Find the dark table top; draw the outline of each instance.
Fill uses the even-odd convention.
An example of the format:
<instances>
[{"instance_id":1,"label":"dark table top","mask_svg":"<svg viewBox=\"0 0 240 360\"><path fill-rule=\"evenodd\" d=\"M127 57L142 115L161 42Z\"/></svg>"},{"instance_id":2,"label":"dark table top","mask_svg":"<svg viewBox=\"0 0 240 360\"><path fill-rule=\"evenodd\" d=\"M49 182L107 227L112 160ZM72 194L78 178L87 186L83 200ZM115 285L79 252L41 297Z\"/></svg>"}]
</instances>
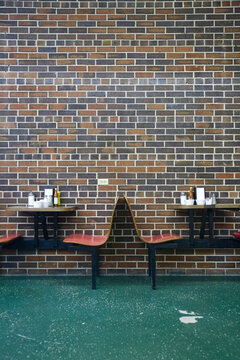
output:
<instances>
[{"instance_id":1,"label":"dark table top","mask_svg":"<svg viewBox=\"0 0 240 360\"><path fill-rule=\"evenodd\" d=\"M240 204L219 204L221 203L214 205L187 205L173 204L169 204L167 205L168 209L180 210L193 209L223 209L236 210L240 209Z\"/></svg>"},{"instance_id":2,"label":"dark table top","mask_svg":"<svg viewBox=\"0 0 240 360\"><path fill-rule=\"evenodd\" d=\"M53 212L51 213L58 212L68 212L76 210L78 208L75 206L61 206L55 207L39 208L24 206L7 206L6 209L7 210L22 212L32 212L30 213L39 212Z\"/></svg>"}]
</instances>

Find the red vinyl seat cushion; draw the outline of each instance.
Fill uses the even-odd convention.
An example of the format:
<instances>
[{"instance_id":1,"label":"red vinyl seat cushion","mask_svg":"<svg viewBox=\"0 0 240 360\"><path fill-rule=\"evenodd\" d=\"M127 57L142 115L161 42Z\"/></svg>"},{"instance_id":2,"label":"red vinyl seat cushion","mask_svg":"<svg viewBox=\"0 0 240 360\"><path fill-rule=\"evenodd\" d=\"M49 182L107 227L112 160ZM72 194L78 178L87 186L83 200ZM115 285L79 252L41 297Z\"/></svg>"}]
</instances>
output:
<instances>
[{"instance_id":1,"label":"red vinyl seat cushion","mask_svg":"<svg viewBox=\"0 0 240 360\"><path fill-rule=\"evenodd\" d=\"M156 235L144 237L142 235L141 238L142 240L147 243L152 244L162 243L170 241L179 240L183 238L179 236L173 233L174 234L168 234Z\"/></svg>"},{"instance_id":2,"label":"red vinyl seat cushion","mask_svg":"<svg viewBox=\"0 0 240 360\"><path fill-rule=\"evenodd\" d=\"M240 231L238 232L233 233L233 236L236 238L240 238Z\"/></svg>"},{"instance_id":3,"label":"red vinyl seat cushion","mask_svg":"<svg viewBox=\"0 0 240 360\"><path fill-rule=\"evenodd\" d=\"M79 245L92 246L98 246L103 245L106 241L108 237L108 234L101 236L97 236L85 234L75 233L76 234L71 234L64 239L63 242L66 243L70 243Z\"/></svg>"},{"instance_id":4,"label":"red vinyl seat cushion","mask_svg":"<svg viewBox=\"0 0 240 360\"><path fill-rule=\"evenodd\" d=\"M4 236L1 236L0 239L0 244L2 244L10 242L22 236L20 235L22 234L18 233L16 234L12 234Z\"/></svg>"}]
</instances>

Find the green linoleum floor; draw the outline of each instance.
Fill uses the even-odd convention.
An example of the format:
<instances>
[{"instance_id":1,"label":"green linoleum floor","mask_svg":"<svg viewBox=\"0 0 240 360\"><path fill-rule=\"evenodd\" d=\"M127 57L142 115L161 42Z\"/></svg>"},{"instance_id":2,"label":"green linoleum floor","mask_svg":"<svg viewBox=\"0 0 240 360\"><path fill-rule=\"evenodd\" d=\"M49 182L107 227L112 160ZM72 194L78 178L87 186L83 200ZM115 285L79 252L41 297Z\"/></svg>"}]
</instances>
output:
<instances>
[{"instance_id":1,"label":"green linoleum floor","mask_svg":"<svg viewBox=\"0 0 240 360\"><path fill-rule=\"evenodd\" d=\"M1 336L0 360L40 360L150 360L240 360L240 277L157 277L157 291L152 291L148 277L102 277L97 280L97 291L91 290L91 279L87 277L18 277L10 278L0 277L0 332Z\"/></svg>"}]
</instances>

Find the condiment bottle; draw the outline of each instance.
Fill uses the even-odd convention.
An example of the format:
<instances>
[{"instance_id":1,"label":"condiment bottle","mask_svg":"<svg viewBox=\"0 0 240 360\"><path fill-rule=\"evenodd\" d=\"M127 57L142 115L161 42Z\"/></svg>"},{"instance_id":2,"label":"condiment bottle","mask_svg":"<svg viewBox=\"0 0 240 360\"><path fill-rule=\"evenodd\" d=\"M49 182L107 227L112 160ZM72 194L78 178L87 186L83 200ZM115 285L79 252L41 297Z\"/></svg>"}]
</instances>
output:
<instances>
[{"instance_id":1,"label":"condiment bottle","mask_svg":"<svg viewBox=\"0 0 240 360\"><path fill-rule=\"evenodd\" d=\"M212 205L215 205L216 204L216 200L215 193L212 193L211 196L211 201Z\"/></svg>"},{"instance_id":2,"label":"condiment bottle","mask_svg":"<svg viewBox=\"0 0 240 360\"><path fill-rule=\"evenodd\" d=\"M180 199L180 203L181 205L185 205L186 201L186 194L183 192L181 192Z\"/></svg>"},{"instance_id":3,"label":"condiment bottle","mask_svg":"<svg viewBox=\"0 0 240 360\"><path fill-rule=\"evenodd\" d=\"M190 187L189 194L189 199L193 200L194 198L194 194L193 189L194 188Z\"/></svg>"},{"instance_id":4,"label":"condiment bottle","mask_svg":"<svg viewBox=\"0 0 240 360\"><path fill-rule=\"evenodd\" d=\"M60 201L60 191L56 192L58 193L58 206L62 205L61 204Z\"/></svg>"},{"instance_id":5,"label":"condiment bottle","mask_svg":"<svg viewBox=\"0 0 240 360\"><path fill-rule=\"evenodd\" d=\"M58 205L58 193L57 188L55 188L54 193L54 202L53 200L54 207L57 207Z\"/></svg>"}]
</instances>

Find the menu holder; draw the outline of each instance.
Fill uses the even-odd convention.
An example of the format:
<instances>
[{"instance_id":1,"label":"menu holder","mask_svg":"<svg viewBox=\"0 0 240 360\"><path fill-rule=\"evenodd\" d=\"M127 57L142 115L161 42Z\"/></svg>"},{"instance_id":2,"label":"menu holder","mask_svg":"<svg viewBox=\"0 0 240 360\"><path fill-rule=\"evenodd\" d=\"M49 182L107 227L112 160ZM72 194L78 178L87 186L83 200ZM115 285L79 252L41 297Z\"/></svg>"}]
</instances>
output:
<instances>
[{"instance_id":1,"label":"menu holder","mask_svg":"<svg viewBox=\"0 0 240 360\"><path fill-rule=\"evenodd\" d=\"M47 203L48 201L48 206L51 207L53 206L53 198L54 188L48 188L44 189L44 198Z\"/></svg>"},{"instance_id":2,"label":"menu holder","mask_svg":"<svg viewBox=\"0 0 240 360\"><path fill-rule=\"evenodd\" d=\"M205 197L205 187L196 187L196 201L197 205L204 205L206 200Z\"/></svg>"}]
</instances>

